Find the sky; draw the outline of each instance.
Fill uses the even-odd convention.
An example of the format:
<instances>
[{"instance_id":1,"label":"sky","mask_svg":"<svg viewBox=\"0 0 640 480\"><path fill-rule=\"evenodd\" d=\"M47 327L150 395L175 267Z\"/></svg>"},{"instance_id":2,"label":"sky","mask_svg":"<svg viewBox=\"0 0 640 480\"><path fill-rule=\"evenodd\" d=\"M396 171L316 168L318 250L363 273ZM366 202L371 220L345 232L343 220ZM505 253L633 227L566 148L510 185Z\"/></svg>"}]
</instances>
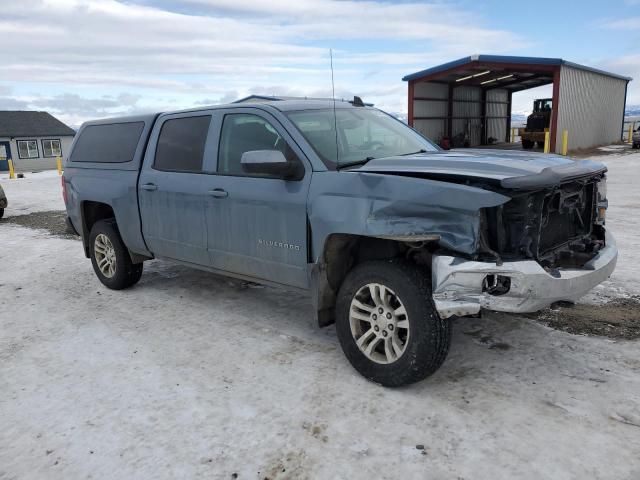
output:
<instances>
[{"instance_id":1,"label":"sky","mask_svg":"<svg viewBox=\"0 0 640 480\"><path fill-rule=\"evenodd\" d=\"M404 75L473 54L494 54L557 57L637 78L629 86L628 105L640 105L640 0L567 1L563 0L530 2L486 0L385 1L381 0L126 0L0 0L0 31L2 58L0 65L0 110L45 109L73 127L89 119L177 109L228 102L252 94L331 97L330 48L333 52L336 97L352 98L355 94L385 110L396 113L407 113L407 84L401 80ZM549 86L514 95L514 113L528 113L533 98L551 96Z\"/></svg>"}]
</instances>

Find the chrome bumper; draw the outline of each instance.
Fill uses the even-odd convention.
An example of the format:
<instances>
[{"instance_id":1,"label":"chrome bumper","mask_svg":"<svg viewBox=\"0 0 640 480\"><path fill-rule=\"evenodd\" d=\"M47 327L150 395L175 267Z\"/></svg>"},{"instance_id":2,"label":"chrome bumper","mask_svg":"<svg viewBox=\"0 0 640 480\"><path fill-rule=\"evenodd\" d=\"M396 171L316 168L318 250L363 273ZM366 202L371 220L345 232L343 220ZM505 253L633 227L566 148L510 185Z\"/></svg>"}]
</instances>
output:
<instances>
[{"instance_id":1,"label":"chrome bumper","mask_svg":"<svg viewBox=\"0 0 640 480\"><path fill-rule=\"evenodd\" d=\"M608 278L615 268L618 252L613 236L607 232L606 237L606 246L591 260L580 269L559 269L560 277L550 275L540 264L532 260L512 262L506 262L499 266L494 263L470 261L457 257L437 255L433 257L432 272L433 297L437 311L444 318L476 314L482 309L515 313L533 312L544 308L557 301L575 301L597 285ZM483 291L483 283L486 276L491 274L509 277L511 282L509 291L501 295L492 295Z\"/></svg>"}]
</instances>

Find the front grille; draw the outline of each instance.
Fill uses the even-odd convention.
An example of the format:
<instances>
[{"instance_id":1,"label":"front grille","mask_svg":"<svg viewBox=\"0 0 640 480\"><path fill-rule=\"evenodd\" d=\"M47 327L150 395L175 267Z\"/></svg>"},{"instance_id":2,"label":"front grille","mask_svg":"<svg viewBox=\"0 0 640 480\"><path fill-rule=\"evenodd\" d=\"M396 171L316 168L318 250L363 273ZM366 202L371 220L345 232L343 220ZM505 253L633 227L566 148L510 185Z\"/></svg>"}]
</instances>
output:
<instances>
[{"instance_id":1,"label":"front grille","mask_svg":"<svg viewBox=\"0 0 640 480\"><path fill-rule=\"evenodd\" d=\"M544 254L573 240L589 234L593 226L595 209L594 196L595 183L584 185L577 183L571 183L562 187L545 197L542 210L539 245L538 249L540 254Z\"/></svg>"},{"instance_id":2,"label":"front grille","mask_svg":"<svg viewBox=\"0 0 640 480\"><path fill-rule=\"evenodd\" d=\"M537 260L546 265L551 265L566 257L568 250L571 256L576 252L586 254L595 250L601 240L601 229L594 226L596 209L596 183L600 177L569 182L550 189L534 192L526 192L515 194L510 201L501 206L486 210L487 241L490 248L505 260L527 258Z\"/></svg>"}]
</instances>

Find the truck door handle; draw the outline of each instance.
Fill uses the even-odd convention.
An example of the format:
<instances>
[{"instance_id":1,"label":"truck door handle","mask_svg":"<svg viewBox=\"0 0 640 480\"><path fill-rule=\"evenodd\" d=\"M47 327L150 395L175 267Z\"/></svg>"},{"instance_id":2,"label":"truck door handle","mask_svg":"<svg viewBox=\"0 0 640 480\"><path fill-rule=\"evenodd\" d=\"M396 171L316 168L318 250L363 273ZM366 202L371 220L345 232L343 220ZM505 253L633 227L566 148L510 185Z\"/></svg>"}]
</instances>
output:
<instances>
[{"instance_id":1,"label":"truck door handle","mask_svg":"<svg viewBox=\"0 0 640 480\"><path fill-rule=\"evenodd\" d=\"M148 191L153 191L157 190L158 186L152 183L147 183L142 185L141 184L141 188Z\"/></svg>"},{"instance_id":2,"label":"truck door handle","mask_svg":"<svg viewBox=\"0 0 640 480\"><path fill-rule=\"evenodd\" d=\"M217 198L224 198L228 196L228 192L222 189L218 188L217 189L209 190L208 193L210 195Z\"/></svg>"}]
</instances>

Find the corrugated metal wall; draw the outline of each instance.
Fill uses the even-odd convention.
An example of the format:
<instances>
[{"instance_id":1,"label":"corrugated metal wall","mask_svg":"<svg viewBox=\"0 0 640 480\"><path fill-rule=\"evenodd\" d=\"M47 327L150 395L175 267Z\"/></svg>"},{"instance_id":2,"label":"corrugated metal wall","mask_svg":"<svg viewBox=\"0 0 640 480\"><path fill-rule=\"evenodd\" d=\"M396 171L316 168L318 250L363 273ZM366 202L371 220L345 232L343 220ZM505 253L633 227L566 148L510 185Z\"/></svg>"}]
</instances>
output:
<instances>
[{"instance_id":1,"label":"corrugated metal wall","mask_svg":"<svg viewBox=\"0 0 640 480\"><path fill-rule=\"evenodd\" d=\"M482 122L480 118L482 113L481 102L481 91L480 87L462 86L454 88L453 93L453 131L452 137L454 146L458 146L459 142L456 141L456 137L464 136L468 132L470 146L477 146L481 144ZM475 118L455 118L457 117L477 117Z\"/></svg>"},{"instance_id":2,"label":"corrugated metal wall","mask_svg":"<svg viewBox=\"0 0 640 480\"><path fill-rule=\"evenodd\" d=\"M622 116L624 111L625 91L626 81L597 73L574 68L563 65L560 72L559 106L558 113L558 125L556 141L556 151L560 153L562 146L562 130L568 130L569 150L580 148L586 148L620 141Z\"/></svg>"},{"instance_id":3,"label":"corrugated metal wall","mask_svg":"<svg viewBox=\"0 0 640 480\"><path fill-rule=\"evenodd\" d=\"M448 86L444 84L432 83L416 83L414 89L414 97L423 97L441 99L436 101L430 100L414 100L414 117L429 116L447 117ZM422 134L437 143L442 136L446 135L447 123L445 119L424 119L420 120L414 120L414 128Z\"/></svg>"},{"instance_id":4,"label":"corrugated metal wall","mask_svg":"<svg viewBox=\"0 0 640 480\"><path fill-rule=\"evenodd\" d=\"M416 83L414 87L414 103L413 107L414 123L414 128L437 143L447 133L448 97L449 86L445 84L435 83ZM482 142L482 107L481 102L482 92L480 87L468 86L458 86L453 89L453 106L452 137L454 146L461 146L466 132L469 136L470 146L479 146ZM508 91L501 89L487 90L487 102L486 113L487 117L506 117L504 118L487 118L487 138L492 137L501 142L505 140L506 136L508 107L506 103L508 99ZM418 117L443 117L435 119L422 119ZM420 100L421 96L430 100Z\"/></svg>"},{"instance_id":5,"label":"corrugated metal wall","mask_svg":"<svg viewBox=\"0 0 640 480\"><path fill-rule=\"evenodd\" d=\"M506 140L508 107L508 92L504 89L495 89L491 90L488 90L486 98L487 106L486 112L487 116L487 139L493 137L499 142L503 142ZM491 118L493 117L504 117L502 118Z\"/></svg>"}]
</instances>

